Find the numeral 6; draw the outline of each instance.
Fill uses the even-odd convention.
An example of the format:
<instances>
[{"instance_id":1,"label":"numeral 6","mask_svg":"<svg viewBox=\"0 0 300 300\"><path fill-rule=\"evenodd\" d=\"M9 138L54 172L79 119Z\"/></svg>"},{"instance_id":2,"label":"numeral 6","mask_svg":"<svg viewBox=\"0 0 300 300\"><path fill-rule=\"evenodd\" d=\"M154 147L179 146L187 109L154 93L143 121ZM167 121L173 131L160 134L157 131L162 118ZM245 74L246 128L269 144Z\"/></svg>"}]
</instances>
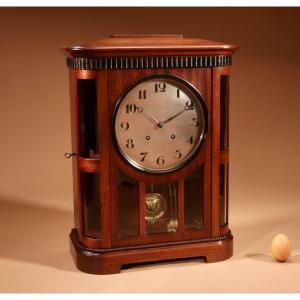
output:
<instances>
[{"instance_id":1,"label":"numeral 6","mask_svg":"<svg viewBox=\"0 0 300 300\"><path fill-rule=\"evenodd\" d=\"M164 156L159 156L156 161L157 164L159 165L163 165L165 163Z\"/></svg>"}]
</instances>

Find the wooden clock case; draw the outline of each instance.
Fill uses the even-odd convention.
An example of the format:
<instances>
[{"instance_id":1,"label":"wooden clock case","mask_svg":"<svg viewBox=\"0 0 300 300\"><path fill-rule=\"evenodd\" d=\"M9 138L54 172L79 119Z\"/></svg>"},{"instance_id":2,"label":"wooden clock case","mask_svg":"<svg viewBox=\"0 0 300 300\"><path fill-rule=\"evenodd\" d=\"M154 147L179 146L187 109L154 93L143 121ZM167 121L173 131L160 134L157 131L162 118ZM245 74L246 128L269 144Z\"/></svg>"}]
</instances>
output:
<instances>
[{"instance_id":1,"label":"wooden clock case","mask_svg":"<svg viewBox=\"0 0 300 300\"><path fill-rule=\"evenodd\" d=\"M119 273L122 265L192 257L203 257L208 263L224 260L232 256L233 250L233 238L228 225L228 166L229 160L228 133L229 80L232 55L237 46L182 36L155 35L139 36L118 36L107 37L85 45L64 48L69 70L71 107L72 151L73 175L75 227L70 234L70 248L77 267L84 272L96 274ZM203 96L206 102L209 120L207 137L201 149L189 163L174 172L158 175L145 173L135 169L122 159L113 142L111 121L113 112L118 99L131 86L144 77L156 74L168 74L178 76L194 86ZM147 184L163 184L176 181L178 199L177 206L178 227L177 232L148 234L145 219L145 190ZM203 169L202 226L200 230L187 230L185 222L185 181L188 176L197 170L201 165ZM120 191L118 183L119 172L134 181L138 197L136 201L138 207L134 217L123 217L126 206L120 208L121 198L130 197L130 192ZM136 225L130 225L135 233L124 237L120 234L132 218L136 218ZM85 106L85 98L94 99L94 103ZM94 114L92 124L88 113ZM88 148L93 145L93 152Z\"/></svg>"}]
</instances>

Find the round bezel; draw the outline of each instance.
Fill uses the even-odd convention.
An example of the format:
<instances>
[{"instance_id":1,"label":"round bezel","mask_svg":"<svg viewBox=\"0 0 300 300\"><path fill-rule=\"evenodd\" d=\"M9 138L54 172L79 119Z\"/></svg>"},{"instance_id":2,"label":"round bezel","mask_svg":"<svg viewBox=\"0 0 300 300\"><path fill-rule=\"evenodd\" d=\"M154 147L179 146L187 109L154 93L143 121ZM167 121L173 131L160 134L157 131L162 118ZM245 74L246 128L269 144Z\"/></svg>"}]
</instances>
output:
<instances>
[{"instance_id":1,"label":"round bezel","mask_svg":"<svg viewBox=\"0 0 300 300\"><path fill-rule=\"evenodd\" d=\"M113 142L121 157L124 160L131 166L138 170L146 173L155 174L161 174L173 172L178 170L188 164L195 156L199 152L203 145L206 139L208 130L208 112L206 104L204 98L200 92L190 83L180 77L174 75L166 74L156 74L147 76L137 81L127 89L117 101L113 112L111 124L113 138ZM202 116L204 120L204 125L198 141L196 145L188 156L177 164L177 165L171 168L167 168L155 169L145 167L141 165L124 152L119 144L117 136L115 123L118 111L122 102L126 99L127 95L136 87L142 83L148 81L152 81L156 79L174 83L174 85L179 87L194 100L197 101L202 112Z\"/></svg>"}]
</instances>

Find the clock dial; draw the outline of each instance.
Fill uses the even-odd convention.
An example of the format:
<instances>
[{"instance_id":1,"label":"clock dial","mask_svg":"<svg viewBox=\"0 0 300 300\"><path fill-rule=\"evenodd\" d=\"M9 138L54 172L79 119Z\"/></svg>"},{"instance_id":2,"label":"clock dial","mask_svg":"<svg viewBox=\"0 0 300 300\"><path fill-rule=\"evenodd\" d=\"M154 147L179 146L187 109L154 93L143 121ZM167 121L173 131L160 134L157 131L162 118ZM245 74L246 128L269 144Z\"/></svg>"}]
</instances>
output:
<instances>
[{"instance_id":1,"label":"clock dial","mask_svg":"<svg viewBox=\"0 0 300 300\"><path fill-rule=\"evenodd\" d=\"M199 93L188 84L183 81L172 76L160 75L143 80L123 96L119 101L115 112L114 125L116 141L120 152L129 163L137 168L147 172L156 173L163 173L172 171L181 167L188 161L199 148L206 136L207 124L207 112L205 104Z\"/></svg>"}]
</instances>

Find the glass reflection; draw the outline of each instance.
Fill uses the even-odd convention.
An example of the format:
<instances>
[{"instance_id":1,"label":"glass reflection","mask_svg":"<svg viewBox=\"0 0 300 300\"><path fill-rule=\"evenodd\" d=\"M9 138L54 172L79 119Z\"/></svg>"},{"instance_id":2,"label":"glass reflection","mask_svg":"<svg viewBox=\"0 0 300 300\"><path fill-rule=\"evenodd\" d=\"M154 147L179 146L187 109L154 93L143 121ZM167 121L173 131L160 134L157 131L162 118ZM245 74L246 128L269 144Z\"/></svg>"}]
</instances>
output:
<instances>
[{"instance_id":1,"label":"glass reflection","mask_svg":"<svg viewBox=\"0 0 300 300\"><path fill-rule=\"evenodd\" d=\"M132 236L136 236L139 235L139 187L137 181L127 176L120 171L118 174L118 211L119 219L118 234L119 238L124 238Z\"/></svg>"},{"instance_id":2,"label":"glass reflection","mask_svg":"<svg viewBox=\"0 0 300 300\"><path fill-rule=\"evenodd\" d=\"M229 121L229 113L228 109L229 103L229 76L225 75L222 75L220 79L220 150L227 150L229 145L229 137L228 133L229 127L228 129Z\"/></svg>"},{"instance_id":3,"label":"glass reflection","mask_svg":"<svg viewBox=\"0 0 300 300\"><path fill-rule=\"evenodd\" d=\"M79 123L80 133L79 131L80 156L88 158L99 158L99 151L98 128L98 117L97 98L96 79L78 79L77 82L78 111Z\"/></svg>"},{"instance_id":4,"label":"glass reflection","mask_svg":"<svg viewBox=\"0 0 300 300\"><path fill-rule=\"evenodd\" d=\"M196 172L192 174L185 178L184 183L184 222L185 230L198 230L203 228L204 220L204 166L202 165Z\"/></svg>"},{"instance_id":5,"label":"glass reflection","mask_svg":"<svg viewBox=\"0 0 300 300\"><path fill-rule=\"evenodd\" d=\"M100 182L100 178L99 173L87 173L81 172L81 182L83 205L83 231L85 236L93 238L100 238L101 234L101 228L100 207L100 194L99 190Z\"/></svg>"},{"instance_id":6,"label":"glass reflection","mask_svg":"<svg viewBox=\"0 0 300 300\"><path fill-rule=\"evenodd\" d=\"M228 221L228 174L229 172L228 163L226 164L221 164L220 167L220 192L219 196L220 216L220 225L222 226L227 225Z\"/></svg>"}]
</instances>

